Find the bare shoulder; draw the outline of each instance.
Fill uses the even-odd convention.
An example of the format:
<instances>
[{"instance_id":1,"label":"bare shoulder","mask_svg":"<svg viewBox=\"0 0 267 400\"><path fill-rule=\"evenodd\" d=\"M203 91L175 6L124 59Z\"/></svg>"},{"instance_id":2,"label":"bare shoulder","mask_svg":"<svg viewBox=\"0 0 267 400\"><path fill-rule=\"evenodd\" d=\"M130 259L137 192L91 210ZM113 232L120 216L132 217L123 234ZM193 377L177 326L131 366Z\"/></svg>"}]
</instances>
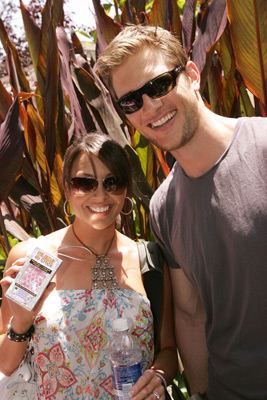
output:
<instances>
[{"instance_id":1,"label":"bare shoulder","mask_svg":"<svg viewBox=\"0 0 267 400\"><path fill-rule=\"evenodd\" d=\"M122 250L124 247L124 250L133 251L137 251L137 246L136 242L127 236L119 232L117 232L117 238L118 246L119 250Z\"/></svg>"},{"instance_id":2,"label":"bare shoulder","mask_svg":"<svg viewBox=\"0 0 267 400\"><path fill-rule=\"evenodd\" d=\"M9 253L6 264L5 269L6 270L17 260L21 258L23 258L27 256L28 240L26 241L20 242L13 247Z\"/></svg>"},{"instance_id":3,"label":"bare shoulder","mask_svg":"<svg viewBox=\"0 0 267 400\"><path fill-rule=\"evenodd\" d=\"M139 253L138 251L137 244L136 242L125 235L119 232L117 234L117 249L121 257L124 267L134 267L138 268L139 271L140 269Z\"/></svg>"},{"instance_id":4,"label":"bare shoulder","mask_svg":"<svg viewBox=\"0 0 267 400\"><path fill-rule=\"evenodd\" d=\"M67 227L57 230L46 235L42 237L41 245L44 250L54 253L55 252L61 247L65 245L66 237L66 235L69 229L69 225Z\"/></svg>"},{"instance_id":5,"label":"bare shoulder","mask_svg":"<svg viewBox=\"0 0 267 400\"><path fill-rule=\"evenodd\" d=\"M30 243L28 242L32 239L29 239L29 240L21 242L15 245L11 250L8 256L5 269L8 269L14 262L20 258L23 258L27 257L28 252ZM64 239L66 232L67 227L51 233L43 237L44 245L45 243L45 247L49 252L49 249L55 249L59 246L60 246Z\"/></svg>"}]
</instances>

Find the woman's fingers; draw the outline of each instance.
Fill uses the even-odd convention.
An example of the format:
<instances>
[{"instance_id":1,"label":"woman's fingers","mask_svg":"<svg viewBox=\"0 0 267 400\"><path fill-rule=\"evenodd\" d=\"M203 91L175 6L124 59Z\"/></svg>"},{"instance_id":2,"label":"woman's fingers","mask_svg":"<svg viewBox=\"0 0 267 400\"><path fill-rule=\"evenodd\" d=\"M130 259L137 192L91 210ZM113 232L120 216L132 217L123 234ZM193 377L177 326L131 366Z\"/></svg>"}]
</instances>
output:
<instances>
[{"instance_id":1,"label":"woman's fingers","mask_svg":"<svg viewBox=\"0 0 267 400\"><path fill-rule=\"evenodd\" d=\"M4 272L2 280L0 282L1 288L2 286L3 293L5 293L21 269L21 268L24 264L27 258L25 257L24 257L17 260L7 269Z\"/></svg>"},{"instance_id":2,"label":"woman's fingers","mask_svg":"<svg viewBox=\"0 0 267 400\"><path fill-rule=\"evenodd\" d=\"M51 292L55 287L55 282L50 282L44 291L40 299L32 311L26 309L11 299L7 299L9 306L10 311L13 316L20 323L26 321L30 319L34 319L36 315L40 310L44 302ZM18 274L28 257L24 257L17 260L7 269L5 271L3 278L0 282L2 289L4 295Z\"/></svg>"},{"instance_id":3,"label":"woman's fingers","mask_svg":"<svg viewBox=\"0 0 267 400\"><path fill-rule=\"evenodd\" d=\"M3 292L4 293L5 293L17 275L21 268L21 266L11 266L6 272L3 276L2 280L0 282Z\"/></svg>"},{"instance_id":4,"label":"woman's fingers","mask_svg":"<svg viewBox=\"0 0 267 400\"><path fill-rule=\"evenodd\" d=\"M145 371L132 388L129 394L132 396L132 400L141 400L145 399L152 400L159 400L157 399L164 400L165 398L165 392L164 388L162 384L162 380L157 376L153 370L150 369Z\"/></svg>"}]
</instances>

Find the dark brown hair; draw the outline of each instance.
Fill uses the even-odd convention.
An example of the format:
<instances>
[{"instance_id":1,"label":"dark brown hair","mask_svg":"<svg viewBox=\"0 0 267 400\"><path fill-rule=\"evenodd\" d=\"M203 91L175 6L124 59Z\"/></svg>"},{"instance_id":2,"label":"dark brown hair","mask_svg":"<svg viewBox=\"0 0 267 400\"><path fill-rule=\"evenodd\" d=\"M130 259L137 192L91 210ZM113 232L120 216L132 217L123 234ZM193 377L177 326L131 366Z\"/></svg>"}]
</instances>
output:
<instances>
[{"instance_id":1,"label":"dark brown hair","mask_svg":"<svg viewBox=\"0 0 267 400\"><path fill-rule=\"evenodd\" d=\"M90 162L90 156L95 155L111 172L116 177L127 184L127 195L132 195L132 176L131 167L127 152L114 140L109 135L92 132L84 135L80 138L75 140L68 148L65 154L63 164L63 185L70 187L70 175L73 164L77 157L82 153L87 153L89 159L88 162Z\"/></svg>"}]
</instances>

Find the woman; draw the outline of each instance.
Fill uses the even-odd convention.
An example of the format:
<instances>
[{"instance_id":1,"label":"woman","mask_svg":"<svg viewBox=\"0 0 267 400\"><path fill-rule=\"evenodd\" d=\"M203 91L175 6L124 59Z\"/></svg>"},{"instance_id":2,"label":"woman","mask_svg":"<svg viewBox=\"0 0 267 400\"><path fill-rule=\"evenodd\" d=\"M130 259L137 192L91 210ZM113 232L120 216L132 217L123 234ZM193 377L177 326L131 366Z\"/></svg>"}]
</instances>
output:
<instances>
[{"instance_id":1,"label":"woman","mask_svg":"<svg viewBox=\"0 0 267 400\"><path fill-rule=\"evenodd\" d=\"M113 332L113 320L119 317L126 317L132 321L132 331L138 339L143 353L143 365L145 371L131 391L132 398L137 400L146 399L165 399L162 377L170 383L177 371L176 347L173 330L170 283L167 268L164 277L165 292L162 327L160 334L160 349L153 356L153 324L151 311L142 280L139 257L136 243L115 229L116 220L120 213L126 213L129 209L132 179L130 167L126 152L114 141L107 136L93 133L85 136L70 146L65 155L63 169L63 180L66 200L65 205L65 212L69 214L71 209L75 217L73 224L46 236L20 243L13 248L8 258L3 279L1 283L3 292L5 292L25 261L25 257L37 246L61 258L63 261L34 311L30 312L4 297L1 311L3 331L0 340L0 370L6 375L10 375L18 366L26 350L28 340L17 342L11 340L10 329L6 335L9 319L12 331L19 335L29 333L34 324L34 332L31 339L34 347L35 368L38 378L36 399L113 399L113 390L108 353L108 348Z\"/></svg>"}]
</instances>

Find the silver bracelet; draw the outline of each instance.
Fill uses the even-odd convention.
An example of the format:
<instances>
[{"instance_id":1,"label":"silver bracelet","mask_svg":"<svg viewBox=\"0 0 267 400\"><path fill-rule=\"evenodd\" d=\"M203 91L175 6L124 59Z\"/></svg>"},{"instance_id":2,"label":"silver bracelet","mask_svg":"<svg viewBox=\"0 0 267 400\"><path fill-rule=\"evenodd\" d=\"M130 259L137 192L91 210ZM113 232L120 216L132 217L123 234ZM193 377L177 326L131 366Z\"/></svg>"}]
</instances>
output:
<instances>
[{"instance_id":1,"label":"silver bracelet","mask_svg":"<svg viewBox=\"0 0 267 400\"><path fill-rule=\"evenodd\" d=\"M166 381L164 377L161 373L154 371L157 376L161 378L163 386L164 386L167 391L167 385Z\"/></svg>"}]
</instances>

